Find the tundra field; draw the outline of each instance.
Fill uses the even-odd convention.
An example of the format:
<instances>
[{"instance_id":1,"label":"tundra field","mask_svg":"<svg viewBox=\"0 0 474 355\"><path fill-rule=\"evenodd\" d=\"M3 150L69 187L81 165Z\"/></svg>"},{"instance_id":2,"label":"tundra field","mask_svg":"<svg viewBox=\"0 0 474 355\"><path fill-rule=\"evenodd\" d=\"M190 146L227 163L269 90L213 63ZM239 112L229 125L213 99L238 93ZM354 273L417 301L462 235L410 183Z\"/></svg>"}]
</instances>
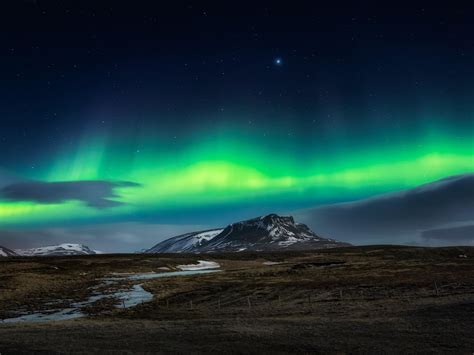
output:
<instances>
[{"instance_id":1,"label":"tundra field","mask_svg":"<svg viewBox=\"0 0 474 355\"><path fill-rule=\"evenodd\" d=\"M474 247L427 248L392 246L368 246L292 252L202 254L124 254L58 257L13 257L0 259L0 350L1 354L42 352L51 353L201 353L212 352L245 353L443 353L447 352L473 354L474 347ZM99 292L107 296L88 303L80 309L84 317L68 320L33 322L9 322L12 318L36 312L50 313L52 308L69 309L71 305L83 302ZM201 259L219 264L218 272L157 278L146 276L178 270L179 265L196 264ZM151 299L129 308L117 291L134 289L138 284ZM134 280L133 275L146 275Z\"/></svg>"}]
</instances>

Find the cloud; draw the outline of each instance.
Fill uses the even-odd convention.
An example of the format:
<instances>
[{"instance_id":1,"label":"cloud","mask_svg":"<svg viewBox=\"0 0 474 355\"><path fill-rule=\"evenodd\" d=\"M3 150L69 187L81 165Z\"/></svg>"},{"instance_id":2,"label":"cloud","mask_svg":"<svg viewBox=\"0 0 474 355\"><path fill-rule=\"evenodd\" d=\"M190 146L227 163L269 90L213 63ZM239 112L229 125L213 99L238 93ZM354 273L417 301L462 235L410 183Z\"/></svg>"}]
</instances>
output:
<instances>
[{"instance_id":1,"label":"cloud","mask_svg":"<svg viewBox=\"0 0 474 355\"><path fill-rule=\"evenodd\" d=\"M25 181L24 179L0 167L0 189L3 187L11 184L20 182Z\"/></svg>"},{"instance_id":2,"label":"cloud","mask_svg":"<svg viewBox=\"0 0 474 355\"><path fill-rule=\"evenodd\" d=\"M422 238L428 242L426 243L446 244L450 245L454 244L467 245L474 245L474 224L470 225L467 225L455 227L450 227L437 229L427 230L422 233Z\"/></svg>"},{"instance_id":3,"label":"cloud","mask_svg":"<svg viewBox=\"0 0 474 355\"><path fill-rule=\"evenodd\" d=\"M441 244L439 239L427 238L422 234L427 231L474 222L474 174L465 174L422 185L413 189L376 196L368 199L346 203L342 203L297 211L293 213L297 220L307 224L317 233L323 236L331 237L358 244L389 243L398 244L402 243L411 244L429 244L434 245ZM451 244L457 244L454 239Z\"/></svg>"},{"instance_id":4,"label":"cloud","mask_svg":"<svg viewBox=\"0 0 474 355\"><path fill-rule=\"evenodd\" d=\"M28 201L43 204L53 204L76 200L84 202L88 206L96 208L108 208L124 204L118 201L112 200L120 196L115 191L116 188L125 187L137 187L141 185L133 182L115 182L96 180L88 181L47 182L32 181L16 182L0 188L0 198L11 201Z\"/></svg>"}]
</instances>

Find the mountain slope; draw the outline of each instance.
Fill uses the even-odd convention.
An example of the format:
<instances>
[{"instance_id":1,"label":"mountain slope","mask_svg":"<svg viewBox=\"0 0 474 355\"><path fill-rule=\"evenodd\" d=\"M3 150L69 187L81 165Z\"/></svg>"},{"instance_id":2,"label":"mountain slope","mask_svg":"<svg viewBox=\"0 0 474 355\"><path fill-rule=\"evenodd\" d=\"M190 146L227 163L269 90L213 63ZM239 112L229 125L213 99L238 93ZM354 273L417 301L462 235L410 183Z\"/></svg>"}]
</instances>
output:
<instances>
[{"instance_id":1,"label":"mountain slope","mask_svg":"<svg viewBox=\"0 0 474 355\"><path fill-rule=\"evenodd\" d=\"M224 229L213 229L215 230L210 230L195 232L188 233L174 237L168 239L158 244L150 249L145 251L147 253L161 253L188 252L192 252L200 247L205 243L221 233Z\"/></svg>"},{"instance_id":2,"label":"mountain slope","mask_svg":"<svg viewBox=\"0 0 474 355\"><path fill-rule=\"evenodd\" d=\"M17 249L16 251L19 255L26 256L57 256L80 255L90 255L97 254L97 252L82 244L77 244L65 243L63 244L36 248L26 249Z\"/></svg>"},{"instance_id":3,"label":"mountain slope","mask_svg":"<svg viewBox=\"0 0 474 355\"><path fill-rule=\"evenodd\" d=\"M180 252L204 253L221 251L226 252L282 250L310 249L329 248L350 245L330 239L319 237L305 225L300 223L295 223L293 217L282 217L275 214L264 216L231 224L225 228L191 233L174 237L166 240L146 251L147 253Z\"/></svg>"},{"instance_id":4,"label":"mountain slope","mask_svg":"<svg viewBox=\"0 0 474 355\"><path fill-rule=\"evenodd\" d=\"M0 257L6 257L13 256L17 256L18 254L11 250L5 247L0 246Z\"/></svg>"}]
</instances>

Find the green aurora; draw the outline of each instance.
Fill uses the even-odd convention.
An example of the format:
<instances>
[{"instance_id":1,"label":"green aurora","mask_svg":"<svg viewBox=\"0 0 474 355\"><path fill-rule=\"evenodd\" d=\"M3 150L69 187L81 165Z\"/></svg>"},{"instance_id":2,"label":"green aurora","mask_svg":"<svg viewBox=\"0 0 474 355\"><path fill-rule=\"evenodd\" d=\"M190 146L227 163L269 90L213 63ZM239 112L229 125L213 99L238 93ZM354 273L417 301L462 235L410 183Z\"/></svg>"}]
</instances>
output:
<instances>
[{"instance_id":1,"label":"green aurora","mask_svg":"<svg viewBox=\"0 0 474 355\"><path fill-rule=\"evenodd\" d=\"M462 137L431 133L413 140L367 140L366 144L341 142L323 145L310 137L290 137L280 132L272 137L261 137L261 128L250 133L240 130L243 136L237 137L231 132L220 132L213 135L196 135L199 139L180 140L174 137L141 136L132 140L125 134L98 133L84 138L74 149L64 149L42 169L27 177L49 182L91 180L127 181L139 183L139 187L117 188L117 198L123 205L111 208L99 209L88 207L77 201L55 204L41 204L30 202L15 202L1 201L0 206L0 226L30 225L44 223L78 222L96 218L132 218L143 213L158 214L172 210L200 208L220 208L224 206L243 206L262 201L275 202L287 201L317 204L327 201L347 201L389 191L404 189L449 176L474 171L474 147L471 133L468 129Z\"/></svg>"}]
</instances>

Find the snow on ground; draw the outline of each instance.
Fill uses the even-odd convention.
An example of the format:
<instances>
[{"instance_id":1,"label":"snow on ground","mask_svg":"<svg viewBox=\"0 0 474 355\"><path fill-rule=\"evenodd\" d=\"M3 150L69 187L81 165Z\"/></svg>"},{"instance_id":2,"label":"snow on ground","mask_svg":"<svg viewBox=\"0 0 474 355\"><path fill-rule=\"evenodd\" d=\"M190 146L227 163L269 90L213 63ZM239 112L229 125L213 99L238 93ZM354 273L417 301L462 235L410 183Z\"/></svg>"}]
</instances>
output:
<instances>
[{"instance_id":1,"label":"snow on ground","mask_svg":"<svg viewBox=\"0 0 474 355\"><path fill-rule=\"evenodd\" d=\"M121 304L118 305L117 308L128 308L133 307L142 303L150 301L153 299L153 294L143 289L142 284L132 285L132 287L130 290L120 291L113 294L113 296L118 298L121 300Z\"/></svg>"},{"instance_id":2,"label":"snow on ground","mask_svg":"<svg viewBox=\"0 0 474 355\"><path fill-rule=\"evenodd\" d=\"M4 256L5 257L9 255L0 248L0 256Z\"/></svg>"},{"instance_id":3,"label":"snow on ground","mask_svg":"<svg viewBox=\"0 0 474 355\"><path fill-rule=\"evenodd\" d=\"M195 264L183 265L179 265L176 267L184 271L202 270L218 268L221 266L217 263L212 261L209 261L199 260L197 265Z\"/></svg>"},{"instance_id":4,"label":"snow on ground","mask_svg":"<svg viewBox=\"0 0 474 355\"><path fill-rule=\"evenodd\" d=\"M266 261L262 263L264 264L262 265L274 265L281 264L284 262L278 262Z\"/></svg>"}]
</instances>

